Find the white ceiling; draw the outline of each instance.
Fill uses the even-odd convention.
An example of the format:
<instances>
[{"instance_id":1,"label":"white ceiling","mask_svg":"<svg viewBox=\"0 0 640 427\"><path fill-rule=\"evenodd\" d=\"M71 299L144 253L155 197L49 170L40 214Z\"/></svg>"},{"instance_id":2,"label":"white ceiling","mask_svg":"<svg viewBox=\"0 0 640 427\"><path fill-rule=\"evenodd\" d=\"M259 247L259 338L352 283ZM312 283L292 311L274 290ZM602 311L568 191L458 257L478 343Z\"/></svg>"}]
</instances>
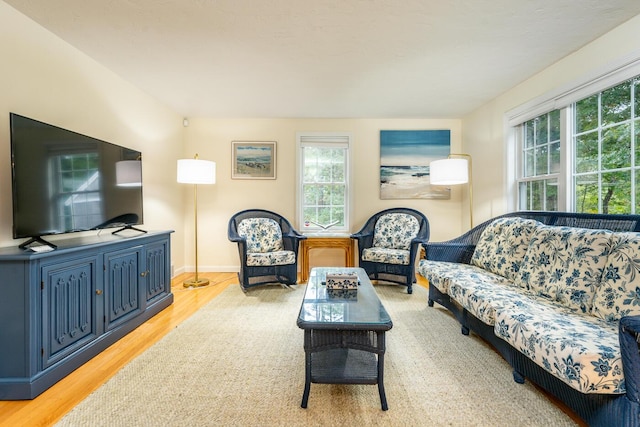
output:
<instances>
[{"instance_id":1,"label":"white ceiling","mask_svg":"<svg viewBox=\"0 0 640 427\"><path fill-rule=\"evenodd\" d=\"M470 112L615 27L640 13L639 0L203 0L4 0L12 6L119 75L187 117L349 117L458 118Z\"/></svg>"}]
</instances>

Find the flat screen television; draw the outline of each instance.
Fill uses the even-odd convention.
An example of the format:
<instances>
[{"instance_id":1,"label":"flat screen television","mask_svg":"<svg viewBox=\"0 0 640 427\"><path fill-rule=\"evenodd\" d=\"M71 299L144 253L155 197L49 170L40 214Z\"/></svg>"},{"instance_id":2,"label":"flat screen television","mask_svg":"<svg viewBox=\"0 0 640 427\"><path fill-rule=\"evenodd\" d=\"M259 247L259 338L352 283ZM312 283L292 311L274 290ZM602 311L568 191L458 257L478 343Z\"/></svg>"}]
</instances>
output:
<instances>
[{"instance_id":1,"label":"flat screen television","mask_svg":"<svg viewBox=\"0 0 640 427\"><path fill-rule=\"evenodd\" d=\"M13 239L32 238L19 246L25 248L34 241L56 247L41 236L117 227L132 228L143 221L143 202L141 160L141 152L113 144L10 112L11 157L12 168Z\"/></svg>"}]
</instances>

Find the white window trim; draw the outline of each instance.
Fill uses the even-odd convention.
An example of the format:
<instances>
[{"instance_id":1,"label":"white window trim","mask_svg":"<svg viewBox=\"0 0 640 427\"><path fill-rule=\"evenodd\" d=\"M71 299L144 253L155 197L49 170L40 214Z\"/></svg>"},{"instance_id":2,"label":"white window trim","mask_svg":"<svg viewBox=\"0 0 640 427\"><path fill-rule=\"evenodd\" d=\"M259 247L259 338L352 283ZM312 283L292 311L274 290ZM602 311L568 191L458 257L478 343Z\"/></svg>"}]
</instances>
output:
<instances>
[{"instance_id":1,"label":"white window trim","mask_svg":"<svg viewBox=\"0 0 640 427\"><path fill-rule=\"evenodd\" d=\"M303 144L310 144L331 146L331 144L346 144L347 148L347 169L346 173L347 179L346 197L347 201L345 208L345 228L333 229L328 230L327 234L345 233L349 234L352 221L351 217L353 198L352 184L353 180L352 173L352 157L351 153L353 144L353 138L351 132L296 132L296 228L302 231L303 217L303 212L301 208L303 199L302 190L303 176L301 168L302 162L302 150Z\"/></svg>"},{"instance_id":2,"label":"white window trim","mask_svg":"<svg viewBox=\"0 0 640 427\"><path fill-rule=\"evenodd\" d=\"M549 111L564 108L578 101L640 75L640 49L633 53L611 62L579 79L575 80L568 84L544 94L506 112L505 118L508 127L514 127Z\"/></svg>"}]
</instances>

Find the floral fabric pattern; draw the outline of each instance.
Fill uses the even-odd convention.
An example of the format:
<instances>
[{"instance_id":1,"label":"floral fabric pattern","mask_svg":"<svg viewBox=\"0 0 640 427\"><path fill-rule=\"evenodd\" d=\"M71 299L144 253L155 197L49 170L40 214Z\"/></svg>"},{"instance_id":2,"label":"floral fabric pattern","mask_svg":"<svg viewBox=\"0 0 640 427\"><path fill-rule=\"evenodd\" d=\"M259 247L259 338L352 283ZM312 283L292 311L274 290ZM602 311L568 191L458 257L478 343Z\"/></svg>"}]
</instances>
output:
<instances>
[{"instance_id":1,"label":"floral fabric pattern","mask_svg":"<svg viewBox=\"0 0 640 427\"><path fill-rule=\"evenodd\" d=\"M561 227L543 226L534 234L522 264L520 274L515 281L518 285L524 287L540 296L561 302L566 306L585 313L590 313L595 292L600 280L607 256L607 249L612 233L605 230L594 230L569 227Z\"/></svg>"},{"instance_id":2,"label":"floral fabric pattern","mask_svg":"<svg viewBox=\"0 0 640 427\"><path fill-rule=\"evenodd\" d=\"M461 272L451 279L449 290L450 297L456 301L467 310L480 320L489 325L495 325L495 316L496 310L506 305L511 304L514 299L520 298L524 291L522 289L512 286L508 280L498 275L483 270L475 266L474 269L464 268Z\"/></svg>"},{"instance_id":3,"label":"floral fabric pattern","mask_svg":"<svg viewBox=\"0 0 640 427\"><path fill-rule=\"evenodd\" d=\"M246 266L255 266L288 265L296 262L295 252L284 250L281 230L277 222L270 218L248 218L242 220L238 225L238 234L246 239L247 253Z\"/></svg>"},{"instance_id":4,"label":"floral fabric pattern","mask_svg":"<svg viewBox=\"0 0 640 427\"><path fill-rule=\"evenodd\" d=\"M542 304L523 298L496 311L495 334L506 341L537 364L573 388L583 393L621 394L626 393L618 335L618 324L597 319L593 316L576 315L568 308L550 304Z\"/></svg>"},{"instance_id":5,"label":"floral fabric pattern","mask_svg":"<svg viewBox=\"0 0 640 427\"><path fill-rule=\"evenodd\" d=\"M543 224L538 221L516 217L501 218L494 221L485 228L479 240L470 263L488 271L513 280L519 274L520 266L528 248L532 236Z\"/></svg>"},{"instance_id":6,"label":"floral fabric pattern","mask_svg":"<svg viewBox=\"0 0 640 427\"><path fill-rule=\"evenodd\" d=\"M640 315L640 234L629 232L627 233L614 233L610 241L607 262L604 268L600 286L596 289L593 305L592 314L597 317L611 322L620 320L622 316Z\"/></svg>"},{"instance_id":7,"label":"floral fabric pattern","mask_svg":"<svg viewBox=\"0 0 640 427\"><path fill-rule=\"evenodd\" d=\"M247 253L264 253L284 250L281 229L276 221L270 218L248 218L242 220L238 225L238 234L246 239L247 249ZM259 265L272 265L270 264L256 264Z\"/></svg>"},{"instance_id":8,"label":"floral fabric pattern","mask_svg":"<svg viewBox=\"0 0 640 427\"><path fill-rule=\"evenodd\" d=\"M386 248L370 247L372 248L367 248L362 251L362 259L365 261L381 263L404 265L408 265L410 260L410 251L408 250Z\"/></svg>"},{"instance_id":9,"label":"floral fabric pattern","mask_svg":"<svg viewBox=\"0 0 640 427\"><path fill-rule=\"evenodd\" d=\"M433 261L425 259L420 260L417 268L417 272L428 280L429 284L433 285L442 293L447 294L448 292L451 278L459 268L472 267L465 264L460 264L449 262Z\"/></svg>"},{"instance_id":10,"label":"floral fabric pattern","mask_svg":"<svg viewBox=\"0 0 640 427\"><path fill-rule=\"evenodd\" d=\"M403 213L388 213L380 217L375 225L373 243L373 247L391 249L397 249L409 251L411 242L418 234L420 227L418 220L414 216Z\"/></svg>"},{"instance_id":11,"label":"floral fabric pattern","mask_svg":"<svg viewBox=\"0 0 640 427\"><path fill-rule=\"evenodd\" d=\"M581 393L622 394L626 391L618 333L619 319L624 316L640 315L640 233L621 232L541 225L534 222L524 223L507 218L493 223L486 228L477 246L470 265L450 262L421 260L416 270L432 284L482 322L493 327L495 334L551 374Z\"/></svg>"},{"instance_id":12,"label":"floral fabric pattern","mask_svg":"<svg viewBox=\"0 0 640 427\"><path fill-rule=\"evenodd\" d=\"M278 251L263 253L247 253L247 257L246 266L259 266L282 265L287 265L294 264L296 260L294 251L284 251Z\"/></svg>"}]
</instances>

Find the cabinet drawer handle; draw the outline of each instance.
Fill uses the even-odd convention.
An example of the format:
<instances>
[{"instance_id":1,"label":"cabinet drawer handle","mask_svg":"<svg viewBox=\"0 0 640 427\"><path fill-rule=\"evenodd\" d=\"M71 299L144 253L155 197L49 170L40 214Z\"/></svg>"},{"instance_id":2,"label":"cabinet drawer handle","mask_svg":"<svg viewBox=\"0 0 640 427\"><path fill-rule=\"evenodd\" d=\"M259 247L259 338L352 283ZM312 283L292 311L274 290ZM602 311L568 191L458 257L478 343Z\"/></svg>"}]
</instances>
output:
<instances>
[{"instance_id":1,"label":"cabinet drawer handle","mask_svg":"<svg viewBox=\"0 0 640 427\"><path fill-rule=\"evenodd\" d=\"M97 295L102 295L103 291L101 289L97 289L96 292Z\"/></svg>"},{"instance_id":2,"label":"cabinet drawer handle","mask_svg":"<svg viewBox=\"0 0 640 427\"><path fill-rule=\"evenodd\" d=\"M146 277L146 276L149 272L150 271L145 271L141 273L140 272L141 277Z\"/></svg>"}]
</instances>

